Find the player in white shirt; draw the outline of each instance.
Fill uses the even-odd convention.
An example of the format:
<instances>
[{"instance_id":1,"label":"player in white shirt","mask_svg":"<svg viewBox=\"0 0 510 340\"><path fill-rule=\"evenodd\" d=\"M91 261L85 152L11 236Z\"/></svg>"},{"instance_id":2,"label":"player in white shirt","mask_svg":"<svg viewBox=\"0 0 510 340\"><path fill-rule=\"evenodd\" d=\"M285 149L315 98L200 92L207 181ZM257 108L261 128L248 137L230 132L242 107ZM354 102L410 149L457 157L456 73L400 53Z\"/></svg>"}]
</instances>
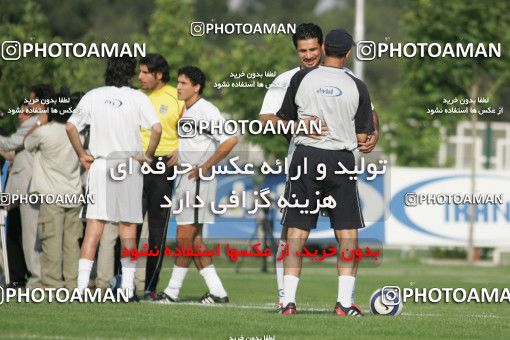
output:
<instances>
[{"instance_id":1,"label":"player in white shirt","mask_svg":"<svg viewBox=\"0 0 510 340\"><path fill-rule=\"evenodd\" d=\"M284 98L291 79L300 70L306 68L312 68L318 66L321 62L322 53L323 35L321 28L313 23L305 23L298 25L295 33L292 38L300 62L300 66L287 71L275 78L265 96L263 102L259 115L260 121L264 124L270 120L275 124L277 119L276 114L281 107ZM284 274L283 261L276 261L276 270L279 304L277 311L281 312L283 308L284 294ZM374 124L376 130L365 143L360 143L359 151L365 153L371 152L375 146L379 137L378 128L379 125L377 113L373 107L374 113ZM283 225L278 250L278 255L284 249L287 243L287 228ZM290 138L287 156L288 160L287 164L290 164L295 147L293 138ZM328 130L326 125L323 121L321 125L323 135L327 134ZM307 135L311 138L321 138L317 135ZM345 72L353 74L348 68L344 68ZM313 116L309 119L305 119L305 121L310 121L316 118Z\"/></svg>"},{"instance_id":2,"label":"player in white shirt","mask_svg":"<svg viewBox=\"0 0 510 340\"><path fill-rule=\"evenodd\" d=\"M263 124L272 119L281 107L284 98L291 79L301 68L313 68L320 64L321 60L321 47L323 40L322 30L319 26L309 23L305 23L298 26L293 37L293 41L297 55L300 61L300 66L292 69L281 74L275 78L265 96L260 112L260 119ZM283 261L275 261L279 304L277 311L281 312L283 308L284 290L284 274ZM281 253L285 249L287 242L287 228L282 225L282 230L277 253ZM289 165L295 147L294 142L290 138L287 157ZM327 133L327 126L322 125L323 133Z\"/></svg>"},{"instance_id":3,"label":"player in white shirt","mask_svg":"<svg viewBox=\"0 0 510 340\"><path fill-rule=\"evenodd\" d=\"M223 134L217 129L201 134L196 125L200 121L210 121L217 125L224 121L218 109L211 103L201 97L202 92L205 85L205 76L201 70L192 66L187 66L178 70L178 100L185 100L185 110L179 122L179 164L190 164L194 167L190 174L180 175L176 180L176 188L172 203L172 207L177 223L177 239L179 247L200 247L205 250L205 245L202 238L203 223L209 224L214 223L214 215L210 209L211 202L215 199L216 187L216 180L200 180L199 172L208 176L212 166L218 163L228 155L238 142L238 137ZM194 256L193 260L209 290L199 301L208 304L229 302L226 292L212 262L212 258L203 256L199 257ZM176 259L168 285L164 291L158 295L160 303L169 303L176 302L185 277L192 258L188 256L180 256ZM197 203L200 198L204 204L202 208L184 207L182 211L177 213L181 205L178 201L186 202L186 196L190 197L191 204ZM195 130L195 134L191 133L187 139L183 133Z\"/></svg>"},{"instance_id":4,"label":"player in white shirt","mask_svg":"<svg viewBox=\"0 0 510 340\"><path fill-rule=\"evenodd\" d=\"M143 222L142 211L142 198L143 176L140 170L142 162L150 162L161 137L162 130L160 122L148 97L144 94L129 87L129 83L135 74L136 60L132 58L110 58L107 63L105 78L106 86L94 89L85 94L69 119L66 128L70 140L81 162L88 171L87 194L93 195L95 202L86 206L83 212L88 221L81 250L78 271L78 288L82 293L87 287L98 244L106 222L118 223L121 246L130 249L136 247L136 225ZM131 301L138 301L134 291L134 274L137 262L125 257L121 259L122 265L122 277L121 288L128 290ZM111 169L115 171L120 163L130 164L129 174L123 180L114 180ZM144 156L140 134L140 126L152 130L149 146ZM88 153L84 148L78 133L90 124L90 139Z\"/></svg>"}]
</instances>

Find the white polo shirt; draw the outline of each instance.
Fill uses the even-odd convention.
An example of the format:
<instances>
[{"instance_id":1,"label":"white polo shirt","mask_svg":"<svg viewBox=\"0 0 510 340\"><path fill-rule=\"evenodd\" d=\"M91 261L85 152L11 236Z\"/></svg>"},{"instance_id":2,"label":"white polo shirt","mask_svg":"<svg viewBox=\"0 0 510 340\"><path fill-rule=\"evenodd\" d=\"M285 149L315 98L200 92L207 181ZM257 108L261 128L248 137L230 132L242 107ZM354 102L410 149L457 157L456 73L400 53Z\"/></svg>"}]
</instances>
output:
<instances>
[{"instance_id":1,"label":"white polo shirt","mask_svg":"<svg viewBox=\"0 0 510 340\"><path fill-rule=\"evenodd\" d=\"M194 165L200 165L207 161L215 152L218 146L233 136L220 133L219 129L212 129L210 133L198 133L192 137L187 138L179 137L179 160L180 164L184 163ZM190 107L186 108L181 118L180 124L186 122L185 124L199 124L198 121L209 121L209 124L223 124L225 121L218 108L207 100L201 98Z\"/></svg>"},{"instance_id":2,"label":"white polo shirt","mask_svg":"<svg viewBox=\"0 0 510 340\"><path fill-rule=\"evenodd\" d=\"M143 151L140 133L140 126L149 129L155 124L160 122L149 98L140 91L127 87L105 86L88 91L81 100L68 121L75 125L79 132L84 129L86 125L90 125L90 135L89 150L94 158L106 158L113 153L125 152L127 157Z\"/></svg>"}]
</instances>

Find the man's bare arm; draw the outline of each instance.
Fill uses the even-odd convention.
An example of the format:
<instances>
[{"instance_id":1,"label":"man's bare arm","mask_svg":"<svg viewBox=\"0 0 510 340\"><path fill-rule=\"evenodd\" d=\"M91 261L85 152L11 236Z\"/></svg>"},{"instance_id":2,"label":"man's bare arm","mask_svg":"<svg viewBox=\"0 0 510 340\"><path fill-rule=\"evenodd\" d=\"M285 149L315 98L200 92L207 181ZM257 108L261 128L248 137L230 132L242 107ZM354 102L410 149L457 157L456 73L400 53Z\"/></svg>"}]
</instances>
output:
<instances>
[{"instance_id":1,"label":"man's bare arm","mask_svg":"<svg viewBox=\"0 0 510 340\"><path fill-rule=\"evenodd\" d=\"M149 144L146 153L146 157L150 159L154 157L155 152L160 140L162 133L162 127L160 123L157 123L151 126L151 134Z\"/></svg>"},{"instance_id":2,"label":"man's bare arm","mask_svg":"<svg viewBox=\"0 0 510 340\"><path fill-rule=\"evenodd\" d=\"M95 158L87 152L84 148L80 138L79 133L74 124L68 122L66 125L66 132L71 143L75 151L78 156L80 161L87 171L89 170L91 165Z\"/></svg>"},{"instance_id":3,"label":"man's bare arm","mask_svg":"<svg viewBox=\"0 0 510 340\"><path fill-rule=\"evenodd\" d=\"M373 110L373 119L375 132L379 133L379 119L378 114L376 110Z\"/></svg>"},{"instance_id":4,"label":"man's bare arm","mask_svg":"<svg viewBox=\"0 0 510 340\"><path fill-rule=\"evenodd\" d=\"M371 152L375 147L379 138L379 120L378 116L377 111L373 110L373 119L374 127L375 131L371 134L367 138L366 142L360 143L359 142L359 147L358 149L360 152L367 153Z\"/></svg>"},{"instance_id":5,"label":"man's bare arm","mask_svg":"<svg viewBox=\"0 0 510 340\"><path fill-rule=\"evenodd\" d=\"M218 148L212 156L203 164L193 170L187 178L192 179L199 177L199 168L203 169L202 170L202 174L206 174L212 167L214 165L218 163L226 157L232 150L238 142L238 136L233 136L228 139L221 144L220 144Z\"/></svg>"}]
</instances>

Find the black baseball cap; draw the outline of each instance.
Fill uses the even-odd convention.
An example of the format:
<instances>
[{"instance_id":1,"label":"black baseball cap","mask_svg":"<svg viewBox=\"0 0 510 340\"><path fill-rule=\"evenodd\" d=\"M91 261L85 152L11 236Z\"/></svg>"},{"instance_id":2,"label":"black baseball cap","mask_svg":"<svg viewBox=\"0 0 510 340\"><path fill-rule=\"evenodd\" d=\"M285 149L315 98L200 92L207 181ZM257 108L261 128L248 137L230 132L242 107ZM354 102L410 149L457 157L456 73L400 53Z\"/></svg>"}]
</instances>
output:
<instances>
[{"instance_id":1,"label":"black baseball cap","mask_svg":"<svg viewBox=\"0 0 510 340\"><path fill-rule=\"evenodd\" d=\"M342 54L346 53L354 46L354 42L352 37L350 33L349 33L344 29L334 29L329 32L326 36L325 41L325 46L332 52L336 54Z\"/></svg>"}]
</instances>

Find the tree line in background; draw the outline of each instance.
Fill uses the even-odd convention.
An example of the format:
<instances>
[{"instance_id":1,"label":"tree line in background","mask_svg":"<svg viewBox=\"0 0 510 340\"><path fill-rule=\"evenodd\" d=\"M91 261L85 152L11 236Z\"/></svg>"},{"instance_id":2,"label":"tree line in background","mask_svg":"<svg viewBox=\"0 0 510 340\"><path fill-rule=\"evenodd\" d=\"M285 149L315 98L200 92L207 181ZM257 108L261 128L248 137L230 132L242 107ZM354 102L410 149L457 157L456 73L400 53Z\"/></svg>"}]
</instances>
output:
<instances>
[{"instance_id":1,"label":"tree line in background","mask_svg":"<svg viewBox=\"0 0 510 340\"><path fill-rule=\"evenodd\" d=\"M182 66L192 64L201 67L209 78L204 95L234 119L256 119L266 90L262 88L212 88L215 82L230 81L229 73L274 71L280 73L298 65L290 36L280 35L254 36L220 35L196 38L189 34L189 26L192 21L243 22L315 22L326 32L335 27L345 27L352 32L355 0L330 2L316 1L226 1L158 0L150 1L118 0L81 2L76 0L67 1L58 6L49 0L12 2L0 0L0 39L33 42L146 42L148 51L162 53L171 65L171 83L175 85L175 71ZM382 122L381 145L386 152L397 154L397 164L407 166L435 166L439 141L439 126L445 126L452 130L456 122L470 117L459 115L435 117L426 114L426 108L438 106L444 97L469 96L474 85L478 86L480 96L489 96L493 105L504 106L510 102L508 45L510 41L509 1L494 1L478 2L418 0L413 1L391 0L366 0L366 39L375 41L444 42L502 42L503 58L483 59L453 59L441 58L383 59L366 63L365 79ZM3 76L0 82L0 109L14 108L35 82L70 86L73 91L86 91L103 84L104 61L93 58L74 59L28 58L12 62L0 61ZM286 143L281 136L249 136L250 140L260 145L269 159L286 155ZM0 125L11 132L15 125L15 117L0 119ZM501 116L479 117L484 119L509 121L508 114ZM324 8L325 3L333 3L335 7Z\"/></svg>"}]
</instances>

